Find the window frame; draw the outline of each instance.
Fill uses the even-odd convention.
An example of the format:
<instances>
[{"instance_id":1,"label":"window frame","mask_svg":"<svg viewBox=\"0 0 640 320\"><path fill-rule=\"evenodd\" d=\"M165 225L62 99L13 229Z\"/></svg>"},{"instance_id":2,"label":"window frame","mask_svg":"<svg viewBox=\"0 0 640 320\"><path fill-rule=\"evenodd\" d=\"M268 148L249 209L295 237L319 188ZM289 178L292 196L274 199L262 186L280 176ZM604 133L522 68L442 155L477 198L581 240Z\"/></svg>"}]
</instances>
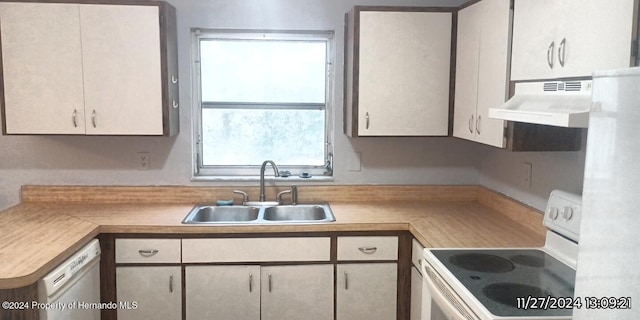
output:
<instances>
[{"instance_id":1,"label":"window frame","mask_svg":"<svg viewBox=\"0 0 640 320\"><path fill-rule=\"evenodd\" d=\"M253 165L227 166L223 165L203 165L202 122L202 113L203 107L241 107L245 109L253 108L265 110L273 109L284 110L290 109L307 110L313 110L324 109L325 122L324 165L319 166L303 165L280 165L276 163L280 170L287 170L292 174L290 180L297 180L297 176L304 172L311 173L311 178L300 178L306 180L333 180L334 99L335 63L335 32L328 30L253 30L207 29L192 29L192 95L193 99L192 118L193 140L192 165L193 163L192 180L258 180L261 163ZM203 103L201 89L200 50L200 43L201 39L257 40L326 41L325 84L325 103L233 103L223 102Z\"/></svg>"}]
</instances>

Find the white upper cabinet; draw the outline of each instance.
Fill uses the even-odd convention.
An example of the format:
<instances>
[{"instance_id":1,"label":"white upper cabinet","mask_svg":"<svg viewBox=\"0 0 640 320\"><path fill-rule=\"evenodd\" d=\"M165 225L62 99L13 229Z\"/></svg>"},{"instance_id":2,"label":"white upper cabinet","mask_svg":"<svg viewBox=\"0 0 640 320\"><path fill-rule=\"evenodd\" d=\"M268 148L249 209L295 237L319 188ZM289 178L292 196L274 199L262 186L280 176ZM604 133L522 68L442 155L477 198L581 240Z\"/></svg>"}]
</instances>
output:
<instances>
[{"instance_id":1,"label":"white upper cabinet","mask_svg":"<svg viewBox=\"0 0 640 320\"><path fill-rule=\"evenodd\" d=\"M2 79L4 87L2 106L5 134L157 135L171 135L177 133L177 65L170 60L176 59L175 50L167 49L175 44L174 33L175 9L166 3L150 5L119 5L36 3L0 3L0 24L2 47Z\"/></svg>"},{"instance_id":2,"label":"white upper cabinet","mask_svg":"<svg viewBox=\"0 0 640 320\"><path fill-rule=\"evenodd\" d=\"M514 18L511 81L580 77L590 77L593 71L604 69L626 68L633 65L631 55L634 36L634 23L638 15L633 5L638 0L623 0L615 1L615 5L606 0L515 0L514 9Z\"/></svg>"},{"instance_id":3,"label":"white upper cabinet","mask_svg":"<svg viewBox=\"0 0 640 320\"><path fill-rule=\"evenodd\" d=\"M6 133L21 134L84 134L85 130L81 48L78 5L64 4L14 3L1 3L0 8L0 31L1 29L4 98L2 102Z\"/></svg>"},{"instance_id":4,"label":"white upper cabinet","mask_svg":"<svg viewBox=\"0 0 640 320\"><path fill-rule=\"evenodd\" d=\"M88 123L87 134L148 135L163 135L160 42L159 7L152 6L80 5L80 28L82 32L82 62L84 73L85 103L85 117Z\"/></svg>"},{"instance_id":5,"label":"white upper cabinet","mask_svg":"<svg viewBox=\"0 0 640 320\"><path fill-rule=\"evenodd\" d=\"M356 7L347 14L345 38L345 133L351 136L444 136L448 134L451 38L452 12L429 12L419 8L390 10L383 10L376 7Z\"/></svg>"},{"instance_id":6,"label":"white upper cabinet","mask_svg":"<svg viewBox=\"0 0 640 320\"><path fill-rule=\"evenodd\" d=\"M483 0L459 11L458 18L456 61L456 75L454 109L454 119L453 136L479 142L498 147L505 147L504 130L504 121L488 118L488 109L500 105L506 101L508 90L509 51L510 44L511 15L510 0Z\"/></svg>"}]
</instances>

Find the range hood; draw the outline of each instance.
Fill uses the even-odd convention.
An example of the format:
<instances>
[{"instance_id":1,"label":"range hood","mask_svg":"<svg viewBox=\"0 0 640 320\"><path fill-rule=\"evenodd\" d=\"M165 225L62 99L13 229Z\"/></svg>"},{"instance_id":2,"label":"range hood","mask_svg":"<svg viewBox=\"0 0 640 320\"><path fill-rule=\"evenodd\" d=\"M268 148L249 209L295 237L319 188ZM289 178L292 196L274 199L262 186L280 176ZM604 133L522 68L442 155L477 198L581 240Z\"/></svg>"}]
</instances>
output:
<instances>
[{"instance_id":1,"label":"range hood","mask_svg":"<svg viewBox=\"0 0 640 320\"><path fill-rule=\"evenodd\" d=\"M489 109L488 118L562 127L581 128L588 127L589 114L591 103L592 80L585 80L581 81L557 81L516 83L513 97L505 103L499 107Z\"/></svg>"}]
</instances>

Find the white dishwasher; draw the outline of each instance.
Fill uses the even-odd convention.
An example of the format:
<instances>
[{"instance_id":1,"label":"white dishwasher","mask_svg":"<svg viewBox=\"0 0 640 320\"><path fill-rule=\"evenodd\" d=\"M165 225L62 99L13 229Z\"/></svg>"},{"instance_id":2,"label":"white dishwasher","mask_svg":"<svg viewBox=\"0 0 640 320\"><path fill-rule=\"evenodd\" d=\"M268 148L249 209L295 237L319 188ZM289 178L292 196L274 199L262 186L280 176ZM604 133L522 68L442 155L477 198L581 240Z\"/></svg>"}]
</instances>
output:
<instances>
[{"instance_id":1,"label":"white dishwasher","mask_svg":"<svg viewBox=\"0 0 640 320\"><path fill-rule=\"evenodd\" d=\"M40 319L51 320L100 320L100 248L98 239L94 239L57 267L38 282L38 287Z\"/></svg>"}]
</instances>

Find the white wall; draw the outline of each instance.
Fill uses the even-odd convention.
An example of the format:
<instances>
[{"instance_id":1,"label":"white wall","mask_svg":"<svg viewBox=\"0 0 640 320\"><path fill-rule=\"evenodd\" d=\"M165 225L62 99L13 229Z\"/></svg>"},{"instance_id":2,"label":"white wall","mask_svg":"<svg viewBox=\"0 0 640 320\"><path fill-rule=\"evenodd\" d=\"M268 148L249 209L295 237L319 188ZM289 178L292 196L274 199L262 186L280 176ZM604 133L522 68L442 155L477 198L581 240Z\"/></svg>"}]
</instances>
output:
<instances>
[{"instance_id":1,"label":"white wall","mask_svg":"<svg viewBox=\"0 0 640 320\"><path fill-rule=\"evenodd\" d=\"M19 202L19 187L26 184L84 185L201 185L240 184L236 182L218 183L191 182L191 152L192 148L191 115L190 60L191 28L294 29L336 30L336 75L334 104L336 108L334 125L336 129L335 136L335 184L479 184L478 164L487 149L472 143L452 138L368 138L350 139L342 134L342 47L344 14L357 2L338 0L171 0L177 10L180 78L181 131L178 136L169 138L155 137L95 137L73 136L0 136L0 210ZM465 0L433 0L429 1L411 0L371 0L361 5L458 5ZM138 151L149 151L152 170L142 171L136 169L135 157ZM356 151L361 153L361 172L350 172L348 167L355 157Z\"/></svg>"},{"instance_id":2,"label":"white wall","mask_svg":"<svg viewBox=\"0 0 640 320\"><path fill-rule=\"evenodd\" d=\"M177 8L180 80L181 131L178 136L169 138L155 137L19 136L0 136L0 210L19 202L19 187L26 184L85 185L240 185L238 182L215 183L191 182L191 152L192 148L190 68L190 28L293 29L335 30L336 40L335 122L335 179L333 184L482 184L542 210L550 189L559 188L574 192L581 192L584 163L584 152L554 153L512 153L453 138L348 138L342 134L342 50L344 14L357 2L338 0L171 0L172 4ZM393 0L371 0L359 5L458 5L466 0ZM518 184L520 163L525 161L533 163L533 184L531 188L523 187ZM140 150L150 152L151 170L141 171L136 169L135 157ZM349 172L357 152L361 153L361 172Z\"/></svg>"},{"instance_id":3,"label":"white wall","mask_svg":"<svg viewBox=\"0 0 640 320\"><path fill-rule=\"evenodd\" d=\"M581 151L575 152L510 152L494 148L485 153L480 163L480 184L516 199L533 207L544 211L550 192L555 189L560 189L572 193L581 194L582 190L585 164L586 134L583 134L583 138ZM523 183L523 166L524 162L532 163L532 177L530 186Z\"/></svg>"}]
</instances>

